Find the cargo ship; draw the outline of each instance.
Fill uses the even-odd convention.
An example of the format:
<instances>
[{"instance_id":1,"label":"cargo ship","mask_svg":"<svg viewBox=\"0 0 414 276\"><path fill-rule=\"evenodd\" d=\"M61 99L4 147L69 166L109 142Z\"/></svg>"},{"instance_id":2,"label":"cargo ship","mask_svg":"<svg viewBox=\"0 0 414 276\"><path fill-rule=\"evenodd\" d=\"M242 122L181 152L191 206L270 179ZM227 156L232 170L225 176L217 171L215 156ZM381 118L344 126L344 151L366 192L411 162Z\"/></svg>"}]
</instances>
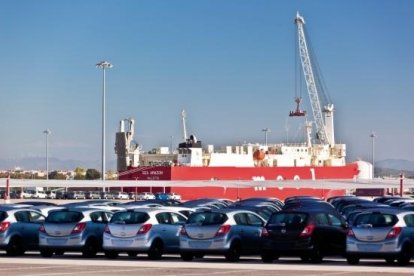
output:
<instances>
[{"instance_id":1,"label":"cargo ship","mask_svg":"<svg viewBox=\"0 0 414 276\"><path fill-rule=\"evenodd\" d=\"M312 109L314 122L308 122L306 112L300 109L301 97L296 97L296 110L290 112L288 116L304 118L305 140L300 143L289 143L267 144L267 138L264 144L254 143L247 143L235 146L226 146L218 150L212 145L203 146L202 141L198 140L195 135L187 136L186 123L186 112L182 111L183 140L175 150L171 147L161 147L155 151L149 152L143 152L141 146L133 140L135 123L133 119L127 119L121 120L119 130L116 134L115 151L117 155L117 167L120 180L134 180L139 181L138 191L147 191L158 192L160 188L152 188L141 183L147 181L171 180L188 181L202 180L213 181L233 180L244 181L257 181L257 187L243 188L232 187L228 188L216 187L164 187L162 191L180 193L183 199L191 199L199 197L213 197L234 199L239 198L268 196L282 199L291 195L313 195L325 198L346 193L345 189L331 190L314 189L313 187L280 188L279 182L287 180L311 180L320 181L325 179L334 180L350 180L358 178L361 173L361 167L358 162L346 163L346 145L335 143L334 135L333 104L322 102L324 90L318 84L315 69L312 65L303 28L305 23L303 18L298 13L295 19L298 33L300 59ZM260 187L260 181L275 181L275 187ZM312 142L313 126L316 125L315 133L319 143Z\"/></svg>"}]
</instances>

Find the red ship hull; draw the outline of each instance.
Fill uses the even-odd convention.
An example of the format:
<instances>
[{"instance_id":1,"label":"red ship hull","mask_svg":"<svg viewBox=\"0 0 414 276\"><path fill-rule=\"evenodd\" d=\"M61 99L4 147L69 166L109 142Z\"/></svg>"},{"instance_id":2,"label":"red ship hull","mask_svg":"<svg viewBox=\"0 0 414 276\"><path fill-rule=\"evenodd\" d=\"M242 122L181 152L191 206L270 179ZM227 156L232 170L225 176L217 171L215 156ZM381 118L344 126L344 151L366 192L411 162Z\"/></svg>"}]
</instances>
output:
<instances>
[{"instance_id":1,"label":"red ship hull","mask_svg":"<svg viewBox=\"0 0 414 276\"><path fill-rule=\"evenodd\" d=\"M119 173L119 180L181 180L185 181L198 180L287 180L336 179L352 179L359 174L358 166L355 162L345 166L335 167L247 167L165 167L161 166L130 168L126 171ZM184 200L188 200L203 197L227 198L232 199L254 197L276 197L282 199L294 195L310 195L325 198L338 195L343 195L346 189L315 189L311 187L307 188L280 188L276 187L268 188L257 187L251 188L233 188L211 187L166 187L165 192L174 192L180 194ZM154 188L143 186L136 188L138 192L148 191L157 192L162 192L164 188Z\"/></svg>"}]
</instances>

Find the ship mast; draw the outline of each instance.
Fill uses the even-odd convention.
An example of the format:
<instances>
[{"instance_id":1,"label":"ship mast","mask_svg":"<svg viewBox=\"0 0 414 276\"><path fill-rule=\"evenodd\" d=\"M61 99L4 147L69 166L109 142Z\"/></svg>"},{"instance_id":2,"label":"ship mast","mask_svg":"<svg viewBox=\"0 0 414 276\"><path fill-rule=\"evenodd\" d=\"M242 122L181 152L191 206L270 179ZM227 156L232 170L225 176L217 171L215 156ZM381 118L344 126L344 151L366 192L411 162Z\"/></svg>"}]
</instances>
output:
<instances>
[{"instance_id":1,"label":"ship mast","mask_svg":"<svg viewBox=\"0 0 414 276\"><path fill-rule=\"evenodd\" d=\"M322 144L327 144L334 145L334 135L333 114L334 108L333 104L329 103L325 105L323 111L322 111L320 99L320 93L324 93L322 87L317 87L317 84L314 73L314 68L312 65L304 31L304 25L305 23L304 18L297 13L295 20L295 24L297 25L299 48L299 53L309 95L317 132L317 137ZM325 121L322 113L325 113Z\"/></svg>"},{"instance_id":2,"label":"ship mast","mask_svg":"<svg viewBox=\"0 0 414 276\"><path fill-rule=\"evenodd\" d=\"M181 113L182 119L183 133L183 137L184 141L187 141L187 136L186 121L186 113L184 109L183 109Z\"/></svg>"}]
</instances>

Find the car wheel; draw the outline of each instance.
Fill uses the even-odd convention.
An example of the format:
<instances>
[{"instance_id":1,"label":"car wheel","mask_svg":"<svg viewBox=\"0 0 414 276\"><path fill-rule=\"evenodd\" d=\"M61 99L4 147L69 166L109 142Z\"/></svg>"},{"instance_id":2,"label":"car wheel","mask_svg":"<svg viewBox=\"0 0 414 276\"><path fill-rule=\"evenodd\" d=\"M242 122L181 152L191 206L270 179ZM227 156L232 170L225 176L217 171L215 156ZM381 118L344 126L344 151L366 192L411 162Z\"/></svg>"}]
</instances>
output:
<instances>
[{"instance_id":1,"label":"car wheel","mask_svg":"<svg viewBox=\"0 0 414 276\"><path fill-rule=\"evenodd\" d=\"M385 258L386 263L389 264L394 264L395 259L391 257L387 257L389 258Z\"/></svg>"},{"instance_id":2,"label":"car wheel","mask_svg":"<svg viewBox=\"0 0 414 276\"><path fill-rule=\"evenodd\" d=\"M321 263L323 259L323 257L319 244L315 242L313 246L313 249L311 254L310 259L313 263Z\"/></svg>"},{"instance_id":3,"label":"car wheel","mask_svg":"<svg viewBox=\"0 0 414 276\"><path fill-rule=\"evenodd\" d=\"M8 256L18 256L23 254L24 252L20 238L16 237L13 237L9 242L8 246L7 244L6 252Z\"/></svg>"},{"instance_id":4,"label":"car wheel","mask_svg":"<svg viewBox=\"0 0 414 276\"><path fill-rule=\"evenodd\" d=\"M240 259L241 251L241 247L239 243L237 242L233 242L230 247L230 248L226 254L225 255L226 260L232 262L236 262Z\"/></svg>"},{"instance_id":5,"label":"car wheel","mask_svg":"<svg viewBox=\"0 0 414 276\"><path fill-rule=\"evenodd\" d=\"M40 254L42 257L46 257L49 258L53 256L53 251L49 249L42 249L40 250Z\"/></svg>"},{"instance_id":6,"label":"car wheel","mask_svg":"<svg viewBox=\"0 0 414 276\"><path fill-rule=\"evenodd\" d=\"M205 254L201 253L197 253L193 256L196 258L202 259L203 258Z\"/></svg>"},{"instance_id":7,"label":"car wheel","mask_svg":"<svg viewBox=\"0 0 414 276\"><path fill-rule=\"evenodd\" d=\"M129 251L131 252L127 252L128 256L131 257L136 257L137 256L137 252Z\"/></svg>"},{"instance_id":8,"label":"car wheel","mask_svg":"<svg viewBox=\"0 0 414 276\"><path fill-rule=\"evenodd\" d=\"M397 259L398 264L401 266L405 266L409 264L410 263L411 255L411 250L409 246L408 245L404 245Z\"/></svg>"},{"instance_id":9,"label":"car wheel","mask_svg":"<svg viewBox=\"0 0 414 276\"><path fill-rule=\"evenodd\" d=\"M149 250L148 255L149 259L153 260L157 260L161 259L163 249L163 245L161 241L157 240L153 242Z\"/></svg>"},{"instance_id":10,"label":"car wheel","mask_svg":"<svg viewBox=\"0 0 414 276\"><path fill-rule=\"evenodd\" d=\"M354 256L347 256L347 259L346 257L348 264L353 265L357 265L359 262L359 258Z\"/></svg>"},{"instance_id":11,"label":"car wheel","mask_svg":"<svg viewBox=\"0 0 414 276\"><path fill-rule=\"evenodd\" d=\"M118 252L114 251L105 251L104 253L106 258L111 259L116 259L118 256Z\"/></svg>"},{"instance_id":12,"label":"car wheel","mask_svg":"<svg viewBox=\"0 0 414 276\"><path fill-rule=\"evenodd\" d=\"M268 251L262 251L261 254L261 258L264 263L272 263L274 259L274 257L272 253Z\"/></svg>"},{"instance_id":13,"label":"car wheel","mask_svg":"<svg viewBox=\"0 0 414 276\"><path fill-rule=\"evenodd\" d=\"M64 251L62 250L57 250L53 253L55 253L55 255L60 256L64 255Z\"/></svg>"},{"instance_id":14,"label":"car wheel","mask_svg":"<svg viewBox=\"0 0 414 276\"><path fill-rule=\"evenodd\" d=\"M194 257L194 255L190 252L181 252L180 255L182 260L185 261L192 261Z\"/></svg>"},{"instance_id":15,"label":"car wheel","mask_svg":"<svg viewBox=\"0 0 414 276\"><path fill-rule=\"evenodd\" d=\"M82 249L82 253L83 257L91 258L95 256L96 256L98 250L98 246L96 241L92 237L85 242L85 244Z\"/></svg>"}]
</instances>

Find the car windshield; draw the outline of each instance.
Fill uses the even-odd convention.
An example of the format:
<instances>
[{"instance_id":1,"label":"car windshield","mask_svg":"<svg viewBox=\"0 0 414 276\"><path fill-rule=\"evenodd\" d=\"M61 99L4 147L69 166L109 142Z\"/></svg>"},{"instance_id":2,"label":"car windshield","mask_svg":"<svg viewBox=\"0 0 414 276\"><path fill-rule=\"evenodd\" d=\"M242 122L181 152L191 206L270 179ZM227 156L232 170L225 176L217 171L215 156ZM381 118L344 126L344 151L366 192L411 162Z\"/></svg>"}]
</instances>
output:
<instances>
[{"instance_id":1,"label":"car windshield","mask_svg":"<svg viewBox=\"0 0 414 276\"><path fill-rule=\"evenodd\" d=\"M195 213L191 214L187 222L187 224L192 224L211 225L215 225L222 224L228 219L226 215L222 213L210 212L198 212L200 213Z\"/></svg>"},{"instance_id":2,"label":"car windshield","mask_svg":"<svg viewBox=\"0 0 414 276\"><path fill-rule=\"evenodd\" d=\"M293 212L295 213L277 213L271 216L271 217L268 223L269 225L288 226L295 227L295 226L299 227L304 225L307 221L308 215L304 213L299 213Z\"/></svg>"},{"instance_id":3,"label":"car windshield","mask_svg":"<svg viewBox=\"0 0 414 276\"><path fill-rule=\"evenodd\" d=\"M361 214L356 217L354 222L354 226L361 227L374 227L372 228L381 227L391 227L395 225L397 223L398 219L395 215L391 214L375 213L363 213L365 214Z\"/></svg>"},{"instance_id":4,"label":"car windshield","mask_svg":"<svg viewBox=\"0 0 414 276\"><path fill-rule=\"evenodd\" d=\"M139 224L144 223L150 218L148 214L144 212L116 212L112 217L110 221L110 223L117 224Z\"/></svg>"},{"instance_id":5,"label":"car windshield","mask_svg":"<svg viewBox=\"0 0 414 276\"><path fill-rule=\"evenodd\" d=\"M49 213L49 214L46 219L45 222L54 223L74 223L78 222L82 220L84 216L81 212L71 211L56 211Z\"/></svg>"},{"instance_id":6,"label":"car windshield","mask_svg":"<svg viewBox=\"0 0 414 276\"><path fill-rule=\"evenodd\" d=\"M4 220L6 217L7 219L7 213L3 211L0 211L0 222Z\"/></svg>"}]
</instances>

